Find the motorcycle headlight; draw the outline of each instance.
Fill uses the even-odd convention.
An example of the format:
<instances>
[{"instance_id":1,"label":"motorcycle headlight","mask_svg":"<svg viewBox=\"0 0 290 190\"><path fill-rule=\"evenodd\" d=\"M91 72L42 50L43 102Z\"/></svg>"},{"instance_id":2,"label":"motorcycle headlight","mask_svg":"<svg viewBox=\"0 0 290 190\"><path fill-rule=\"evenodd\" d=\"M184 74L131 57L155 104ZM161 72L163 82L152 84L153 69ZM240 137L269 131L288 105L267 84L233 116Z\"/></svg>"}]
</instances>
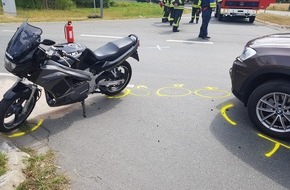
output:
<instances>
[{"instance_id":1,"label":"motorcycle headlight","mask_svg":"<svg viewBox=\"0 0 290 190\"><path fill-rule=\"evenodd\" d=\"M242 53L238 58L242 61L246 60L255 55L257 52L253 49L249 47L245 47Z\"/></svg>"},{"instance_id":2,"label":"motorcycle headlight","mask_svg":"<svg viewBox=\"0 0 290 190\"><path fill-rule=\"evenodd\" d=\"M4 65L6 69L10 72L11 72L16 68L16 64L15 64L10 61L5 57L4 60Z\"/></svg>"}]
</instances>

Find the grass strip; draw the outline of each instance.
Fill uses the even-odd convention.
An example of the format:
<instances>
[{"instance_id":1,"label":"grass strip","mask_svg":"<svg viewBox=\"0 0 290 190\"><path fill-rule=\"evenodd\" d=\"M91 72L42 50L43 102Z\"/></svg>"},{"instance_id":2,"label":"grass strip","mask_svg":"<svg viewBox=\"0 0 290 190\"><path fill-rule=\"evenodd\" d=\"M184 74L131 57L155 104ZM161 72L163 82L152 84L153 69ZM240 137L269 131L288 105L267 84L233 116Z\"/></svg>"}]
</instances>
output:
<instances>
[{"instance_id":1,"label":"grass strip","mask_svg":"<svg viewBox=\"0 0 290 190\"><path fill-rule=\"evenodd\" d=\"M65 21L69 20L76 21L88 20L88 16L94 14L94 8L80 8L69 10L45 10L47 9L39 10L17 9L17 16L8 16L3 14L3 11L0 7L0 23L17 22L22 22L28 19L29 22L46 22ZM127 2L116 2L113 7L105 8L103 12L103 19L106 20L122 19L141 18L155 18L159 17L161 18L163 10L158 4L149 3ZM100 15L100 9L98 8L95 15Z\"/></svg>"},{"instance_id":2,"label":"grass strip","mask_svg":"<svg viewBox=\"0 0 290 190\"><path fill-rule=\"evenodd\" d=\"M69 181L68 177L64 174L57 171L57 167L55 165L55 155L53 151L49 150L47 153L43 154L37 154L35 150L29 149L23 150L31 156L25 161L27 165L23 172L26 176L26 180L19 185L16 189L17 190L61 190L59 189L64 190L69 189Z\"/></svg>"},{"instance_id":3,"label":"grass strip","mask_svg":"<svg viewBox=\"0 0 290 190\"><path fill-rule=\"evenodd\" d=\"M277 15L273 14L265 13L260 13L257 15L257 19L258 19L265 22L281 25L288 26L290 26L290 17L288 16Z\"/></svg>"},{"instance_id":4,"label":"grass strip","mask_svg":"<svg viewBox=\"0 0 290 190\"><path fill-rule=\"evenodd\" d=\"M8 160L8 159L5 153L0 153L0 176L4 175L8 170L7 164Z\"/></svg>"}]
</instances>

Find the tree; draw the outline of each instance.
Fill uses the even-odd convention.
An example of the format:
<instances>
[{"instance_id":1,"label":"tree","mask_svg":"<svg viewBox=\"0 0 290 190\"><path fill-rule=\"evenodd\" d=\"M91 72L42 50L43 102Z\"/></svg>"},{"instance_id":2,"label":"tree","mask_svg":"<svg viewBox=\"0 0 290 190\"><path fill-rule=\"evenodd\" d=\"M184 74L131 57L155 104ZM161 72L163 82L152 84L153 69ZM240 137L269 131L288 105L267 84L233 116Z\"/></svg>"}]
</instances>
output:
<instances>
[{"instance_id":1,"label":"tree","mask_svg":"<svg viewBox=\"0 0 290 190\"><path fill-rule=\"evenodd\" d=\"M75 3L71 0L41 0L43 1L37 0L16 0L16 6L20 8L35 9L71 9L69 8L75 7Z\"/></svg>"}]
</instances>

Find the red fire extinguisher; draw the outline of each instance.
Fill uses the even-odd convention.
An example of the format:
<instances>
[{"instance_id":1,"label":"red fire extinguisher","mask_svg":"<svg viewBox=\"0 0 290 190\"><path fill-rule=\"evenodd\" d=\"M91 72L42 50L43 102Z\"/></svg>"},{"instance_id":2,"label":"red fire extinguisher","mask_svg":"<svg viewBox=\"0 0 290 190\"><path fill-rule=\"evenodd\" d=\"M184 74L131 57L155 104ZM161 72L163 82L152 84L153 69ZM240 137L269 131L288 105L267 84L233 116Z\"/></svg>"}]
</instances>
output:
<instances>
[{"instance_id":1,"label":"red fire extinguisher","mask_svg":"<svg viewBox=\"0 0 290 190\"><path fill-rule=\"evenodd\" d=\"M68 43L72 43L74 42L74 38L73 29L72 23L73 22L69 21L68 22L65 26L64 31L65 29L64 33L65 31L65 40L66 38Z\"/></svg>"}]
</instances>

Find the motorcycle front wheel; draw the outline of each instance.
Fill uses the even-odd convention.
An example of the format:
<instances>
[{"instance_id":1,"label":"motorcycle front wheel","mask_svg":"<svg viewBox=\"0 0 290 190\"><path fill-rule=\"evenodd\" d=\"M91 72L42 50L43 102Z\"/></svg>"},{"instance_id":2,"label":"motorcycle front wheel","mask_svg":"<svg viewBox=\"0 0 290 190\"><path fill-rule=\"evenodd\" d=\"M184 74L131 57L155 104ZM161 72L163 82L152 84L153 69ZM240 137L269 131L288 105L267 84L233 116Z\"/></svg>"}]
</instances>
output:
<instances>
[{"instance_id":1,"label":"motorcycle front wheel","mask_svg":"<svg viewBox=\"0 0 290 190\"><path fill-rule=\"evenodd\" d=\"M100 81L110 81L123 80L123 82L121 82L116 85L103 86L99 86L99 88L101 92L102 93L109 96L113 96L119 94L129 83L132 75L132 71L131 67L129 63L125 61L117 67L110 73L106 74L102 80Z\"/></svg>"},{"instance_id":2,"label":"motorcycle front wheel","mask_svg":"<svg viewBox=\"0 0 290 190\"><path fill-rule=\"evenodd\" d=\"M31 101L27 106L27 109L24 113L24 106L27 102L27 99L16 97L14 95L14 97L8 100L7 99L3 99L0 103L0 109L1 107L0 114L0 132L4 132L5 133L10 132L20 127L20 126L28 117L31 113L35 106L36 102L36 98L34 95Z\"/></svg>"}]
</instances>

